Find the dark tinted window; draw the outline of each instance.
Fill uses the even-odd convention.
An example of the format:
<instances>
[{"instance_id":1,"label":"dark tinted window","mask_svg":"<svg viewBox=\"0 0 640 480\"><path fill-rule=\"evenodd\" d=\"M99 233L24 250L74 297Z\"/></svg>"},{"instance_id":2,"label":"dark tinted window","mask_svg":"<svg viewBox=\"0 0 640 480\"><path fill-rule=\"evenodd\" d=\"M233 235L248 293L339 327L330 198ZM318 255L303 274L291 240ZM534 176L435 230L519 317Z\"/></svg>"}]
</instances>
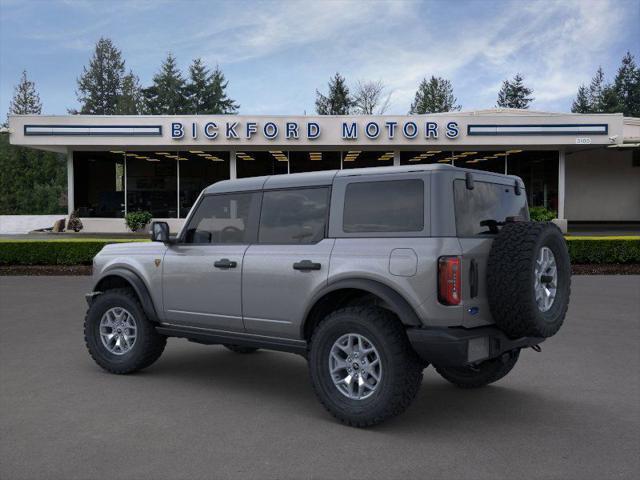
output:
<instances>
[{"instance_id":1,"label":"dark tinted window","mask_svg":"<svg viewBox=\"0 0 640 480\"><path fill-rule=\"evenodd\" d=\"M365 232L412 232L424 230L424 184L422 180L401 180L351 183L347 187L345 197L343 220L343 230L348 233Z\"/></svg>"},{"instance_id":2,"label":"dark tinted window","mask_svg":"<svg viewBox=\"0 0 640 480\"><path fill-rule=\"evenodd\" d=\"M259 243L292 244L309 244L319 242L324 236L327 216L329 193L328 188L314 188L312 189L297 189L265 192L263 196L259 234Z\"/></svg>"},{"instance_id":3,"label":"dark tinted window","mask_svg":"<svg viewBox=\"0 0 640 480\"><path fill-rule=\"evenodd\" d=\"M514 187L503 185L474 181L474 190L468 190L464 180L456 180L454 184L456 223L457 232L458 236L472 236L484 233L489 233L489 229L480 225L482 220L495 220L502 223L508 216L520 216L528 220L528 212L524 188L521 195L515 195Z\"/></svg>"},{"instance_id":4,"label":"dark tinted window","mask_svg":"<svg viewBox=\"0 0 640 480\"><path fill-rule=\"evenodd\" d=\"M257 209L258 194L247 193L245 194L230 194L205 196L189 222L185 238L186 243L209 243L214 244L249 243L253 241L255 229L254 225Z\"/></svg>"}]
</instances>

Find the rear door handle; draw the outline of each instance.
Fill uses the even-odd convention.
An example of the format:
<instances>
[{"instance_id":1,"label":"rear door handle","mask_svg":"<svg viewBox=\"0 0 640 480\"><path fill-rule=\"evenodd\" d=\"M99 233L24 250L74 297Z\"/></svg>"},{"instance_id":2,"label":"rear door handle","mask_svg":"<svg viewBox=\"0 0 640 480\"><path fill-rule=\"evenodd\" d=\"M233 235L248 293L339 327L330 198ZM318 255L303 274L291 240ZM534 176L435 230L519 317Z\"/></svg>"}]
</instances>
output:
<instances>
[{"instance_id":1,"label":"rear door handle","mask_svg":"<svg viewBox=\"0 0 640 480\"><path fill-rule=\"evenodd\" d=\"M321 268L321 264L319 263L312 262L309 260L302 260L302 261L294 263L293 265L293 269L298 270L304 271L315 270L320 270Z\"/></svg>"},{"instance_id":2,"label":"rear door handle","mask_svg":"<svg viewBox=\"0 0 640 480\"><path fill-rule=\"evenodd\" d=\"M474 298L478 296L478 286L479 281L478 266L476 259L471 259L470 266L469 276L470 292L470 298Z\"/></svg>"},{"instance_id":3,"label":"rear door handle","mask_svg":"<svg viewBox=\"0 0 640 480\"><path fill-rule=\"evenodd\" d=\"M222 269L226 269L235 268L237 267L237 262L233 261L229 261L231 260L224 258L214 262L214 267Z\"/></svg>"}]
</instances>

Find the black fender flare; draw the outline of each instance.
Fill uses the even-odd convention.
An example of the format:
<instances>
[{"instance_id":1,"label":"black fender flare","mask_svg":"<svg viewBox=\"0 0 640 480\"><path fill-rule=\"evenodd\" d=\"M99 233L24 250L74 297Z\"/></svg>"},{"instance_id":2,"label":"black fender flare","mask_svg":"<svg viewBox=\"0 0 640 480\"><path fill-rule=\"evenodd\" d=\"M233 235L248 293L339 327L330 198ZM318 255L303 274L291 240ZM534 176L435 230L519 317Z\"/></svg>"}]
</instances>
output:
<instances>
[{"instance_id":1,"label":"black fender flare","mask_svg":"<svg viewBox=\"0 0 640 480\"><path fill-rule=\"evenodd\" d=\"M140 301L144 311L148 318L154 322L158 322L158 316L147 286L137 273L129 269L122 267L116 267L103 272L94 287L94 294L104 293L100 289L100 283L108 277L119 277L126 281L133 289Z\"/></svg>"},{"instance_id":2,"label":"black fender flare","mask_svg":"<svg viewBox=\"0 0 640 480\"><path fill-rule=\"evenodd\" d=\"M331 292L344 289L355 289L368 292L380 298L389 306L391 311L396 314L404 325L418 327L423 325L414 309L404 297L391 287L375 280L369 279L355 278L341 280L329 284L317 293L311 300L303 318L302 330L304 331L311 312L316 305L318 301Z\"/></svg>"}]
</instances>

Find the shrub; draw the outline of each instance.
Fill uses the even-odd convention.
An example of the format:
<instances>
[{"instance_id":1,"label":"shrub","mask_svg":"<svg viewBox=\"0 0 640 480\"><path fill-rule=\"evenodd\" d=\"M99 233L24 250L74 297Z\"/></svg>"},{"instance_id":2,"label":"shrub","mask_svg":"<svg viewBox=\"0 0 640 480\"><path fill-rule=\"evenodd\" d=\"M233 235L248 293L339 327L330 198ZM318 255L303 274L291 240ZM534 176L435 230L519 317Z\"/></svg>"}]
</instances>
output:
<instances>
[{"instance_id":1,"label":"shrub","mask_svg":"<svg viewBox=\"0 0 640 480\"><path fill-rule=\"evenodd\" d=\"M602 264L625 263L640 263L640 237L567 237L567 242L570 256L572 263L579 264Z\"/></svg>"},{"instance_id":2,"label":"shrub","mask_svg":"<svg viewBox=\"0 0 640 480\"><path fill-rule=\"evenodd\" d=\"M0 265L72 265L91 264L94 256L106 245L112 243L135 241L148 241L146 240L78 239L68 239L64 240L0 240Z\"/></svg>"},{"instance_id":3,"label":"shrub","mask_svg":"<svg viewBox=\"0 0 640 480\"><path fill-rule=\"evenodd\" d=\"M147 211L137 211L133 212L128 212L125 218L126 224L129 229L133 232L137 231L143 228L150 222L152 218L152 214Z\"/></svg>"},{"instance_id":4,"label":"shrub","mask_svg":"<svg viewBox=\"0 0 640 480\"><path fill-rule=\"evenodd\" d=\"M557 213L554 211L541 206L531 207L529 209L530 219L533 221L545 222L550 221L557 218Z\"/></svg>"},{"instance_id":5,"label":"shrub","mask_svg":"<svg viewBox=\"0 0 640 480\"><path fill-rule=\"evenodd\" d=\"M78 232L83 229L83 225L78 215L78 211L74 210L71 214L67 225L67 230L73 230L74 232Z\"/></svg>"}]
</instances>

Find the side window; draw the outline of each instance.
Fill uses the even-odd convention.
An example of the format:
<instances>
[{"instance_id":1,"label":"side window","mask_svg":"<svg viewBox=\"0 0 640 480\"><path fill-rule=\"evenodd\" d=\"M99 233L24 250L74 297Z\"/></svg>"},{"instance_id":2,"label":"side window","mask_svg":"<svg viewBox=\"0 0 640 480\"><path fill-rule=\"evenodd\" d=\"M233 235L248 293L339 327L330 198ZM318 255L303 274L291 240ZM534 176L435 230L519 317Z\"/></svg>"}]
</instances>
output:
<instances>
[{"instance_id":1,"label":"side window","mask_svg":"<svg viewBox=\"0 0 640 480\"><path fill-rule=\"evenodd\" d=\"M491 233L489 228L480 224L485 220L493 220L503 223L508 216L520 216L526 219L530 218L527 207L526 195L524 191L520 195L516 195L512 186L475 181L473 190L466 189L465 180L454 180L454 194L456 218L456 228L458 236L465 237Z\"/></svg>"},{"instance_id":2,"label":"side window","mask_svg":"<svg viewBox=\"0 0 640 480\"><path fill-rule=\"evenodd\" d=\"M254 240L255 224L257 210L258 194L252 193L240 193L236 194L226 194L205 196L190 220L186 231L185 242L196 244L223 244L250 243Z\"/></svg>"},{"instance_id":3,"label":"side window","mask_svg":"<svg viewBox=\"0 0 640 480\"><path fill-rule=\"evenodd\" d=\"M290 244L309 244L316 243L324 238L327 219L329 188L310 188L308 189L295 189L264 192L261 212L259 232L259 243Z\"/></svg>"},{"instance_id":4,"label":"side window","mask_svg":"<svg viewBox=\"0 0 640 480\"><path fill-rule=\"evenodd\" d=\"M347 233L376 232L416 232L424 229L424 184L422 180L416 179L404 180L381 181L367 182L357 182L349 184L346 189L345 195L343 219L343 231Z\"/></svg>"}]
</instances>

